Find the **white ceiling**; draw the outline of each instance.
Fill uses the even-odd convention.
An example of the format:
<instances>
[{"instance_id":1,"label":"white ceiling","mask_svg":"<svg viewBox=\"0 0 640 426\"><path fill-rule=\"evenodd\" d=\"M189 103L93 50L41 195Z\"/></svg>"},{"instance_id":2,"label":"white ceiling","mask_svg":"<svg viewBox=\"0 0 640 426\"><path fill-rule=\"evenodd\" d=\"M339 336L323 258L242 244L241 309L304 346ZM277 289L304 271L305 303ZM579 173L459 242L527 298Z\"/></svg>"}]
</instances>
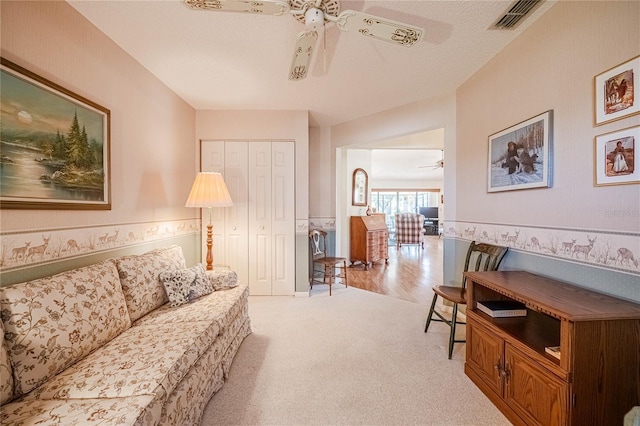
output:
<instances>
[{"instance_id":1,"label":"white ceiling","mask_svg":"<svg viewBox=\"0 0 640 426\"><path fill-rule=\"evenodd\" d=\"M511 0L365 1L341 1L341 10L350 9L388 18L424 28L423 41L409 48L364 37L357 33L340 31L332 24L327 24L327 46L325 55L317 48L316 60L326 56L327 72L323 72L322 60L313 61L310 75L302 81L289 81L288 76L296 36L305 27L292 16L265 16L243 13L190 10L177 0L105 1L70 1L71 5L194 108L198 110L309 110L311 126L331 126L425 99L454 92L456 88L550 7L557 0L547 0L514 30L490 30L486 29L511 5Z\"/></svg>"},{"instance_id":2,"label":"white ceiling","mask_svg":"<svg viewBox=\"0 0 640 426\"><path fill-rule=\"evenodd\" d=\"M375 186L376 182L385 182L387 183L398 182L397 187L407 187L401 183L411 182L415 185L422 182L426 185L435 182L441 182L444 176L443 169L435 166L438 161L442 159L442 150L388 149L374 149L371 154L371 174L372 186Z\"/></svg>"},{"instance_id":3,"label":"white ceiling","mask_svg":"<svg viewBox=\"0 0 640 426\"><path fill-rule=\"evenodd\" d=\"M212 11L195 11L187 8L178 0L68 0L72 6L196 110L309 110L311 125L327 127L350 121L414 102L455 92L456 88L554 4L556 0L547 0L514 30L491 30L487 29L511 6L512 0L491 0L341 1L341 10L352 9L424 28L423 41L409 48L366 38L356 33L341 32L331 23L326 26L326 50L318 48L308 77L300 81L289 81L288 76L296 35L306 27L291 16L264 16L252 14ZM372 176L379 180L432 182L443 179L443 170L431 167L440 158L444 143L443 128L357 147L372 149Z\"/></svg>"}]
</instances>

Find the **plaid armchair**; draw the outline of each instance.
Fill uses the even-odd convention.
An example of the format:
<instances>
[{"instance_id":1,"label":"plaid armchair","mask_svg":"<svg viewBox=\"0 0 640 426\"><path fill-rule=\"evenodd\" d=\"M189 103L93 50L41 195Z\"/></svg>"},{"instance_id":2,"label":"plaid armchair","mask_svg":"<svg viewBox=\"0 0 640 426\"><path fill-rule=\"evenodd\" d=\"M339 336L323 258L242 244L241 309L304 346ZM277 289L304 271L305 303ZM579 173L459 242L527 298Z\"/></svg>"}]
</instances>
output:
<instances>
[{"instance_id":1,"label":"plaid armchair","mask_svg":"<svg viewBox=\"0 0 640 426\"><path fill-rule=\"evenodd\" d=\"M396 238L396 245L398 250L404 244L420 244L423 249L424 247L424 216L420 214L412 213L395 214Z\"/></svg>"}]
</instances>

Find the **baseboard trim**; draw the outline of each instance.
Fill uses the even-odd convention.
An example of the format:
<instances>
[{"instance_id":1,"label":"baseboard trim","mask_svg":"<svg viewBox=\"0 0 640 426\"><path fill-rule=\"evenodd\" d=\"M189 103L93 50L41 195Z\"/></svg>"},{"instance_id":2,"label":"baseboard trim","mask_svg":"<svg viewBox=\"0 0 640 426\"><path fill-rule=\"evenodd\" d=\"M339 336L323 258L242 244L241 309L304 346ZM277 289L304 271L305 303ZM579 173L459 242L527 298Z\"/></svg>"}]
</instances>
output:
<instances>
[{"instance_id":1,"label":"baseboard trim","mask_svg":"<svg viewBox=\"0 0 640 426\"><path fill-rule=\"evenodd\" d=\"M294 297L306 297L306 298L310 297L309 291L304 291L306 292L296 292L294 293Z\"/></svg>"}]
</instances>

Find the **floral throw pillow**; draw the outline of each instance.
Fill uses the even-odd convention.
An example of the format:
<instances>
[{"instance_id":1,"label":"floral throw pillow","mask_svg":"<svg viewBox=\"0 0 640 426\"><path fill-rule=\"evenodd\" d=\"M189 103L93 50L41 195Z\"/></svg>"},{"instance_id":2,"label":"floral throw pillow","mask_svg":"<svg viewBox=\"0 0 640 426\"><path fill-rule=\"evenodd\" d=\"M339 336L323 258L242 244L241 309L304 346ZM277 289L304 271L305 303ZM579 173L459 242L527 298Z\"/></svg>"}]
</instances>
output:
<instances>
[{"instance_id":1,"label":"floral throw pillow","mask_svg":"<svg viewBox=\"0 0 640 426\"><path fill-rule=\"evenodd\" d=\"M238 285L237 280L237 273L229 268L221 266L216 266L212 270L206 271L206 274L213 287L215 291L228 289L236 287Z\"/></svg>"},{"instance_id":2,"label":"floral throw pillow","mask_svg":"<svg viewBox=\"0 0 640 426\"><path fill-rule=\"evenodd\" d=\"M165 272L158 275L164 286L170 302L171 306L178 306L189 302L210 293L215 290L206 275L205 270L202 264L198 264L191 268Z\"/></svg>"}]
</instances>

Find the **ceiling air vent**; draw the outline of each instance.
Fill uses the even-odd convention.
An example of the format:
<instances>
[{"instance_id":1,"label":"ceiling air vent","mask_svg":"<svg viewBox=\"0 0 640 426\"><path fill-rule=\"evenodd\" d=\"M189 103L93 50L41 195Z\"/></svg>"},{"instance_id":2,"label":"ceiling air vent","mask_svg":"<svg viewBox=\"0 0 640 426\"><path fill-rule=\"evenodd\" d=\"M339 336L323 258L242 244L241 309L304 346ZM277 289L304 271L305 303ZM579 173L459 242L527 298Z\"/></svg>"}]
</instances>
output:
<instances>
[{"instance_id":1,"label":"ceiling air vent","mask_svg":"<svg viewBox=\"0 0 640 426\"><path fill-rule=\"evenodd\" d=\"M527 15L540 4L544 0L516 0L505 12L501 17L499 17L489 29L504 29L508 30L516 28L518 24L522 22Z\"/></svg>"}]
</instances>

